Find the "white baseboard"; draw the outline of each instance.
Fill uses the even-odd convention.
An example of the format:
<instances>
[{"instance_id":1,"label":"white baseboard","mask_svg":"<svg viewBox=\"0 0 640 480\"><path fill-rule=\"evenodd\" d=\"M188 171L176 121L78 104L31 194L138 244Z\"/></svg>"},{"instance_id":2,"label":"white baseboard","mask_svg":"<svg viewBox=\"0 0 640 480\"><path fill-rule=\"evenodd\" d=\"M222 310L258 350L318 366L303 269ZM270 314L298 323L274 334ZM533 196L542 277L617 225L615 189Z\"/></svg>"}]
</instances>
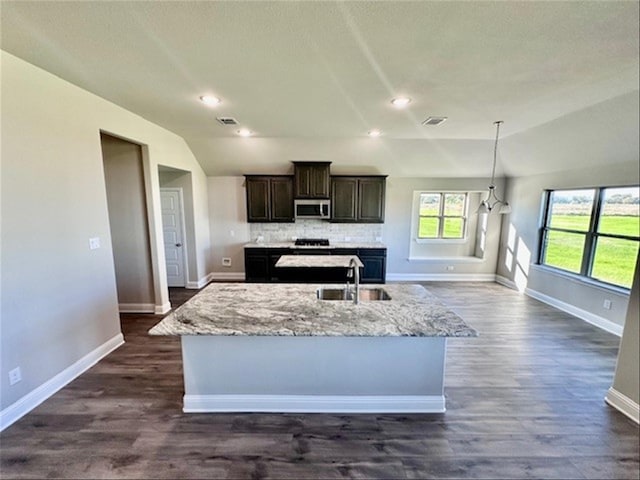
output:
<instances>
[{"instance_id":1,"label":"white baseboard","mask_svg":"<svg viewBox=\"0 0 640 480\"><path fill-rule=\"evenodd\" d=\"M54 394L90 368L103 358L123 344L125 340L121 332L95 349L55 376L21 398L17 401L0 412L0 432L8 427L35 408Z\"/></svg>"},{"instance_id":2,"label":"white baseboard","mask_svg":"<svg viewBox=\"0 0 640 480\"><path fill-rule=\"evenodd\" d=\"M495 275L495 282L502 285L514 290L518 290L519 292L518 286L511 280L507 278L500 275Z\"/></svg>"},{"instance_id":3,"label":"white baseboard","mask_svg":"<svg viewBox=\"0 0 640 480\"><path fill-rule=\"evenodd\" d=\"M167 313L171 310L171 306L170 302L166 302L165 304L159 305L155 305L154 309L152 313L156 314L157 315L162 315Z\"/></svg>"},{"instance_id":4,"label":"white baseboard","mask_svg":"<svg viewBox=\"0 0 640 480\"><path fill-rule=\"evenodd\" d=\"M187 289L201 289L209 283L215 280L220 281L245 281L245 272L211 272L206 276L201 279L197 282L188 282L186 286Z\"/></svg>"},{"instance_id":5,"label":"white baseboard","mask_svg":"<svg viewBox=\"0 0 640 480\"><path fill-rule=\"evenodd\" d=\"M238 395L184 395L183 412L188 413L215 412L252 412L305 413L442 413L446 411L444 396L424 396L420 395L410 396L393 395L373 396L343 395L263 395L242 394Z\"/></svg>"},{"instance_id":6,"label":"white baseboard","mask_svg":"<svg viewBox=\"0 0 640 480\"><path fill-rule=\"evenodd\" d=\"M245 272L214 272L211 274L212 280L235 281L245 281Z\"/></svg>"},{"instance_id":7,"label":"white baseboard","mask_svg":"<svg viewBox=\"0 0 640 480\"><path fill-rule=\"evenodd\" d=\"M635 422L640 424L640 405L629 398L612 387L608 391L605 397L605 402L631 419Z\"/></svg>"},{"instance_id":8,"label":"white baseboard","mask_svg":"<svg viewBox=\"0 0 640 480\"><path fill-rule=\"evenodd\" d=\"M212 272L206 275L206 276L201 278L196 282L191 281L187 282L186 287L184 288L191 289L200 289L202 288L212 281L213 277L213 276Z\"/></svg>"},{"instance_id":9,"label":"white baseboard","mask_svg":"<svg viewBox=\"0 0 640 480\"><path fill-rule=\"evenodd\" d=\"M128 304L119 304L119 313L155 313L155 304L146 304L130 303Z\"/></svg>"},{"instance_id":10,"label":"white baseboard","mask_svg":"<svg viewBox=\"0 0 640 480\"><path fill-rule=\"evenodd\" d=\"M610 333L622 337L623 326L615 323L609 320L599 316L570 304L534 290L526 288L524 293L533 298L579 318Z\"/></svg>"},{"instance_id":11,"label":"white baseboard","mask_svg":"<svg viewBox=\"0 0 640 480\"><path fill-rule=\"evenodd\" d=\"M496 277L495 274L443 274L421 273L411 273L407 274L403 273L389 273L385 276L387 281L426 281L465 282L494 282Z\"/></svg>"}]
</instances>

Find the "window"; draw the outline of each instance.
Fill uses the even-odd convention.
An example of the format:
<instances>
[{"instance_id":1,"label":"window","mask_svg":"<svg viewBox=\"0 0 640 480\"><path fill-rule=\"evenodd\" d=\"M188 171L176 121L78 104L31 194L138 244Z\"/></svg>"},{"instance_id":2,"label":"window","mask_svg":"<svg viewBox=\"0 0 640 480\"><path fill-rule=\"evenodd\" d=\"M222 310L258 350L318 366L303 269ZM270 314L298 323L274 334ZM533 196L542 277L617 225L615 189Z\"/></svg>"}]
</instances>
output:
<instances>
[{"instance_id":1,"label":"window","mask_svg":"<svg viewBox=\"0 0 640 480\"><path fill-rule=\"evenodd\" d=\"M635 268L635 262L640 242L640 187L614 187L571 190L555 190L547 192L546 199L539 263L620 287L630 288Z\"/></svg>"},{"instance_id":2,"label":"window","mask_svg":"<svg viewBox=\"0 0 640 480\"><path fill-rule=\"evenodd\" d=\"M467 224L467 193L441 193L425 192L420 194L419 201L419 210L418 239L461 239L465 237Z\"/></svg>"}]
</instances>

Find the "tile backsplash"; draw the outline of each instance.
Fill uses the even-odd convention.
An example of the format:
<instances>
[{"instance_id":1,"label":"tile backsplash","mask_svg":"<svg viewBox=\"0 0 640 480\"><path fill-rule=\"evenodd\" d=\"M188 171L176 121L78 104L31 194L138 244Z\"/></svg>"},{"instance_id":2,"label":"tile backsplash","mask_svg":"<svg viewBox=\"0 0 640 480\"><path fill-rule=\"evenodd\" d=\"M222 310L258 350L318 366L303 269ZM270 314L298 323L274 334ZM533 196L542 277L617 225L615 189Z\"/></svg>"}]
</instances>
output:
<instances>
[{"instance_id":1,"label":"tile backsplash","mask_svg":"<svg viewBox=\"0 0 640 480\"><path fill-rule=\"evenodd\" d=\"M260 235L265 243L284 242L291 241L295 238L327 238L331 242L359 242L370 243L383 241L382 236L383 224L350 224L332 223L322 220L312 220L298 220L294 223L250 223L250 229L251 241L256 241Z\"/></svg>"}]
</instances>

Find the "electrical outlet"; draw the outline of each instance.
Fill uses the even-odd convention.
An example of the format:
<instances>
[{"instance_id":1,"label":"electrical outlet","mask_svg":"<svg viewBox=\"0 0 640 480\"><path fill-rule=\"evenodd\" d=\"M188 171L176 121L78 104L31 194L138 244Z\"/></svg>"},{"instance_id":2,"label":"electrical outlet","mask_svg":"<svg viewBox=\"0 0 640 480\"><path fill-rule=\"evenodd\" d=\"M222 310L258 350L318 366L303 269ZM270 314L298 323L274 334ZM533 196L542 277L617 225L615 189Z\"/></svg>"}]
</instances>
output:
<instances>
[{"instance_id":1,"label":"electrical outlet","mask_svg":"<svg viewBox=\"0 0 640 480\"><path fill-rule=\"evenodd\" d=\"M603 303L603 308L609 310L611 309L612 304L611 300L607 299L605 299Z\"/></svg>"},{"instance_id":2,"label":"electrical outlet","mask_svg":"<svg viewBox=\"0 0 640 480\"><path fill-rule=\"evenodd\" d=\"M232 264L232 259L228 257L224 257L223 259L222 257L222 265L228 267L230 267Z\"/></svg>"},{"instance_id":3,"label":"electrical outlet","mask_svg":"<svg viewBox=\"0 0 640 480\"><path fill-rule=\"evenodd\" d=\"M21 372L20 367L16 367L16 368L10 371L9 373L9 377L10 385L13 385L21 381L22 377L21 376Z\"/></svg>"},{"instance_id":4,"label":"electrical outlet","mask_svg":"<svg viewBox=\"0 0 640 480\"><path fill-rule=\"evenodd\" d=\"M351 237L349 236L345 236L344 239L345 242L349 242L351 241Z\"/></svg>"},{"instance_id":5,"label":"electrical outlet","mask_svg":"<svg viewBox=\"0 0 640 480\"><path fill-rule=\"evenodd\" d=\"M100 238L98 237L93 237L89 239L89 246L91 250L98 249L100 248Z\"/></svg>"},{"instance_id":6,"label":"electrical outlet","mask_svg":"<svg viewBox=\"0 0 640 480\"><path fill-rule=\"evenodd\" d=\"M452 265L448 265L447 267L446 265L446 270L448 271L452 271L454 270L454 266Z\"/></svg>"}]
</instances>

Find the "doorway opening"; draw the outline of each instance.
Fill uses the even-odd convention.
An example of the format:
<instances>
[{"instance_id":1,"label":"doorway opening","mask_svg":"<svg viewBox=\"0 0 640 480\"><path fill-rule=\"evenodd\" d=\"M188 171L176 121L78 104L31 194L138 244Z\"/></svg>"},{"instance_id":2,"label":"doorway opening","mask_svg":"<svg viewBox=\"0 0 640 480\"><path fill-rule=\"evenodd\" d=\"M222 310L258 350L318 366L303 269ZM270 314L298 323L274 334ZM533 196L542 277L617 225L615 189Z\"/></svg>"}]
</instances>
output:
<instances>
[{"instance_id":1,"label":"doorway opening","mask_svg":"<svg viewBox=\"0 0 640 480\"><path fill-rule=\"evenodd\" d=\"M155 309L155 297L153 271L144 175L142 147L138 144L100 132L108 211L119 308L120 313L153 313Z\"/></svg>"},{"instance_id":2,"label":"doorway opening","mask_svg":"<svg viewBox=\"0 0 640 480\"><path fill-rule=\"evenodd\" d=\"M167 281L168 287L198 288L198 278L191 278L197 272L196 257L189 252L195 252L195 227L193 207L193 193L191 172L165 166L159 164L158 169L161 201L163 234Z\"/></svg>"}]
</instances>

